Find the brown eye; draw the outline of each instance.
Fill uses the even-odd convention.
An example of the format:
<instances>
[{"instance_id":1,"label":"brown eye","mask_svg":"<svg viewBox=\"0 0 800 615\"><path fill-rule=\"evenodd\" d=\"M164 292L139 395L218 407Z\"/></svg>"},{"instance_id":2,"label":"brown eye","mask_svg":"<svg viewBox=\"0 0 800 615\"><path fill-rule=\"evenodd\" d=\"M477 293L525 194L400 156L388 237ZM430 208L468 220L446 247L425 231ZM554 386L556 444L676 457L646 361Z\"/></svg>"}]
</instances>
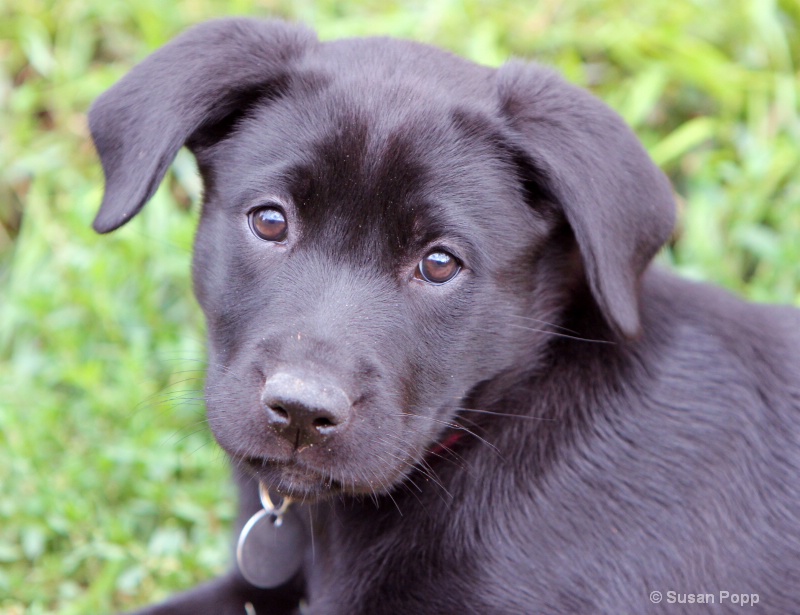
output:
<instances>
[{"instance_id":1,"label":"brown eye","mask_svg":"<svg viewBox=\"0 0 800 615\"><path fill-rule=\"evenodd\" d=\"M249 214L251 231L258 237L263 240L274 242L281 242L286 238L288 226L285 216L282 210L276 207L265 206L255 209Z\"/></svg>"},{"instance_id":2,"label":"brown eye","mask_svg":"<svg viewBox=\"0 0 800 615\"><path fill-rule=\"evenodd\" d=\"M418 265L415 277L422 279L432 284L442 284L447 282L454 278L459 272L461 268L459 261L451 254L442 250L435 250L426 255Z\"/></svg>"}]
</instances>

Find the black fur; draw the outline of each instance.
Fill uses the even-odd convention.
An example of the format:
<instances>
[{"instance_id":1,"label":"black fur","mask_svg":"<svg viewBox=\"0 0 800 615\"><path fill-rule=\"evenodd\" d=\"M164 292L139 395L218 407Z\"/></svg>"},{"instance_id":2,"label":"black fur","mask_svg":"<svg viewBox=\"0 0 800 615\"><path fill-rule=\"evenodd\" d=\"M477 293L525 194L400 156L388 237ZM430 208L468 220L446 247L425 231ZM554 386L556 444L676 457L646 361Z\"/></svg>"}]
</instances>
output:
<instances>
[{"instance_id":1,"label":"black fur","mask_svg":"<svg viewBox=\"0 0 800 615\"><path fill-rule=\"evenodd\" d=\"M427 46L389 39L346 40L322 44L305 28L274 21L223 20L197 26L151 56L97 101L90 113L91 130L106 173L106 193L94 227L104 233L126 223L148 201L180 146L192 148L204 178L205 196L193 266L194 285L209 328L208 415L215 437L232 459L241 488L240 525L259 508L255 478L306 503L296 506L313 534L302 573L285 587L270 591L251 588L237 572L144 612L154 614L237 614L250 602L259 615L291 612L304 596L304 614L432 613L678 613L685 607L667 602L667 591L758 594L757 613L796 612L800 591L798 412L800 408L800 318L794 309L749 305L720 290L686 282L650 267L651 258L671 234L674 214L671 187L623 122L602 103L539 66L514 62L494 71ZM265 405L276 372L303 379L318 397L333 387L351 404L324 428L285 430ZM248 211L266 202L281 203L289 232L283 245L259 240L248 225ZM430 249L447 249L463 264L457 277L439 286L422 281L414 270ZM652 590L665 592L660 606L649 600Z\"/></svg>"}]
</instances>

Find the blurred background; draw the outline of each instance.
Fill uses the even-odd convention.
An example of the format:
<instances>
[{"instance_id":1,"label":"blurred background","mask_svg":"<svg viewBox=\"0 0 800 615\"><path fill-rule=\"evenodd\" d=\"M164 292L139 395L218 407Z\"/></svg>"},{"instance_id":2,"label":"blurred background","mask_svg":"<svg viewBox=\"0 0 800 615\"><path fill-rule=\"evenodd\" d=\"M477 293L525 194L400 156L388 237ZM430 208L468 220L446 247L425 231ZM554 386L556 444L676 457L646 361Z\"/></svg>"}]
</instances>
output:
<instances>
[{"instance_id":1,"label":"blurred background","mask_svg":"<svg viewBox=\"0 0 800 615\"><path fill-rule=\"evenodd\" d=\"M654 158L673 180L681 205L681 226L674 243L658 257L687 276L719 283L754 300L800 304L800 0L370 0L342 3L331 0L191 0L169 3L158 0L2 0L0 12L0 614L109 613L153 601L221 572L228 564L234 497L227 481L228 468L206 428L202 403L203 321L189 289L189 258L201 187L191 155L183 151L151 204L130 225L106 237L93 234L89 226L101 198L102 174L87 132L86 111L92 100L142 58L189 25L222 15L281 16L310 23L323 38L384 34L431 42L491 66L518 55L552 65L608 102L634 127Z\"/></svg>"}]
</instances>

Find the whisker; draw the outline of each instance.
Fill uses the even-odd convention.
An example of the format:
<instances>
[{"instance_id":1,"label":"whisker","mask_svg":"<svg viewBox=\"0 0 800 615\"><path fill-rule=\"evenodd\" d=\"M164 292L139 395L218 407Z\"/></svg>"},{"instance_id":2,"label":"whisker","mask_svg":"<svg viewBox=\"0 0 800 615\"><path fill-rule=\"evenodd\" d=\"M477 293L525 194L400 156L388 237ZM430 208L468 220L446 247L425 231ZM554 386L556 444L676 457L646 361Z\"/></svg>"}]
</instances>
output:
<instances>
[{"instance_id":1,"label":"whisker","mask_svg":"<svg viewBox=\"0 0 800 615\"><path fill-rule=\"evenodd\" d=\"M474 437L488 446L502 459L505 460L505 459L495 445L465 426L455 422L450 422L439 419L422 415L417 415L409 413L401 413L401 415L412 417L424 418L444 425L457 431L462 431L469 435ZM422 406L418 408L424 409Z\"/></svg>"},{"instance_id":2,"label":"whisker","mask_svg":"<svg viewBox=\"0 0 800 615\"><path fill-rule=\"evenodd\" d=\"M309 530L311 542L312 558L312 565L316 563L315 540L314 532L313 513L313 506L308 507L309 523ZM302 504L305 505L305 495L304 493Z\"/></svg>"},{"instance_id":3,"label":"whisker","mask_svg":"<svg viewBox=\"0 0 800 615\"><path fill-rule=\"evenodd\" d=\"M435 457L443 462L450 463L461 471L468 473L470 473L472 469L470 462L453 449L447 448L440 451L429 451L427 456ZM430 463L423 459L426 464Z\"/></svg>"},{"instance_id":4,"label":"whisker","mask_svg":"<svg viewBox=\"0 0 800 615\"><path fill-rule=\"evenodd\" d=\"M457 410L467 412L511 418L535 421L557 421L557 419L544 417L521 415L500 412L489 410L480 409L464 407L461 407Z\"/></svg>"},{"instance_id":5,"label":"whisker","mask_svg":"<svg viewBox=\"0 0 800 615\"><path fill-rule=\"evenodd\" d=\"M172 388L195 380L194 378L189 378L178 381L167 386L161 390L146 397L140 400L133 408L134 413L139 411L140 407L145 406L149 402L162 396L185 392L198 392L198 389L188 389L177 391L171 391Z\"/></svg>"},{"instance_id":6,"label":"whisker","mask_svg":"<svg viewBox=\"0 0 800 615\"><path fill-rule=\"evenodd\" d=\"M528 316L512 314L511 317L537 322L541 324L561 330L574 335L579 335L578 332L563 326L547 321Z\"/></svg>"},{"instance_id":7,"label":"whisker","mask_svg":"<svg viewBox=\"0 0 800 615\"><path fill-rule=\"evenodd\" d=\"M207 440L202 444L198 447L187 454L190 456L196 453L203 448L213 443L213 440ZM201 433L199 432L194 432L197 433Z\"/></svg>"},{"instance_id":8,"label":"whisker","mask_svg":"<svg viewBox=\"0 0 800 615\"><path fill-rule=\"evenodd\" d=\"M401 517L403 516L403 513L398 503L392 495L390 491L386 491L385 495L391 500L398 512Z\"/></svg>"},{"instance_id":9,"label":"whisker","mask_svg":"<svg viewBox=\"0 0 800 615\"><path fill-rule=\"evenodd\" d=\"M509 323L509 326L520 328L528 331L539 332L545 334L563 338L592 343L616 345L616 342L608 340L601 340L585 338L547 330L524 326L512 323Z\"/></svg>"},{"instance_id":10,"label":"whisker","mask_svg":"<svg viewBox=\"0 0 800 615\"><path fill-rule=\"evenodd\" d=\"M427 513L427 509L423 501L419 496L417 492L415 492L407 482L404 480L399 483L398 486L405 490L408 493L415 498L422 507Z\"/></svg>"},{"instance_id":11,"label":"whisker","mask_svg":"<svg viewBox=\"0 0 800 615\"><path fill-rule=\"evenodd\" d=\"M423 458L418 464L418 469L423 476L427 477L445 493L450 498L450 502L455 498L450 491L446 488L437 475L433 467ZM442 501L446 504L450 503L442 498Z\"/></svg>"},{"instance_id":12,"label":"whisker","mask_svg":"<svg viewBox=\"0 0 800 615\"><path fill-rule=\"evenodd\" d=\"M421 464L424 460L415 464L388 451L386 453L407 467L418 470L422 474L429 479L442 490L452 499L452 496L446 488L441 482L430 467L430 471L426 470ZM409 475L405 478L410 482L422 493L422 489L413 480ZM391 446L391 442L383 438L378 438L378 441Z\"/></svg>"}]
</instances>

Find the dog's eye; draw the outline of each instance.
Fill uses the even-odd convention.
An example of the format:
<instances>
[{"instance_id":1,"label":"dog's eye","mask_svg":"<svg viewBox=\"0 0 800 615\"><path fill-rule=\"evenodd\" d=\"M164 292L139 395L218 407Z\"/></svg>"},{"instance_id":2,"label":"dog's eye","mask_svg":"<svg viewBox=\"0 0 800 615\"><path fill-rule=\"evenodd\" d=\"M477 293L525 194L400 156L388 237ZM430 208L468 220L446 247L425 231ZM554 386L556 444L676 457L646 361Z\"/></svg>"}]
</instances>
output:
<instances>
[{"instance_id":1,"label":"dog's eye","mask_svg":"<svg viewBox=\"0 0 800 615\"><path fill-rule=\"evenodd\" d=\"M442 284L447 282L454 278L461 271L461 266L458 260L451 254L442 250L435 250L426 255L419 264L414 276L433 284Z\"/></svg>"},{"instance_id":2,"label":"dog's eye","mask_svg":"<svg viewBox=\"0 0 800 615\"><path fill-rule=\"evenodd\" d=\"M258 237L263 240L274 242L281 242L286 238L288 226L285 216L280 208L268 206L264 206L253 210L250 214L250 226L253 233Z\"/></svg>"}]
</instances>

